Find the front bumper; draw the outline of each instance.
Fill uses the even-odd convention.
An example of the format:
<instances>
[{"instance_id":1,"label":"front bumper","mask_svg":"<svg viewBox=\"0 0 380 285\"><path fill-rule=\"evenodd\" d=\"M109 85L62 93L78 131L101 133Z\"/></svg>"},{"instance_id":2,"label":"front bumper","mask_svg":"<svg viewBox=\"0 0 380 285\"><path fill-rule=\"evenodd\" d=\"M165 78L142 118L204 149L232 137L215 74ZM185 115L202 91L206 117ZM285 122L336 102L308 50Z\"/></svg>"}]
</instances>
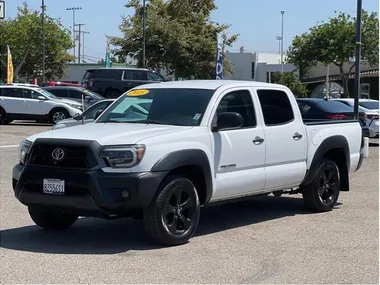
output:
<instances>
[{"instance_id":1,"label":"front bumper","mask_svg":"<svg viewBox=\"0 0 380 285\"><path fill-rule=\"evenodd\" d=\"M168 172L124 173L105 173L100 169L85 171L60 168L36 166L32 165L25 166L18 164L13 168L12 183L15 196L21 203L27 206L38 206L47 209L84 216L105 217L111 215L128 215L128 213L147 207L151 203L162 180ZM43 194L43 178L61 179L65 181L65 192L63 195ZM121 191L128 191L128 197L124 199L121 195Z\"/></svg>"}]
</instances>

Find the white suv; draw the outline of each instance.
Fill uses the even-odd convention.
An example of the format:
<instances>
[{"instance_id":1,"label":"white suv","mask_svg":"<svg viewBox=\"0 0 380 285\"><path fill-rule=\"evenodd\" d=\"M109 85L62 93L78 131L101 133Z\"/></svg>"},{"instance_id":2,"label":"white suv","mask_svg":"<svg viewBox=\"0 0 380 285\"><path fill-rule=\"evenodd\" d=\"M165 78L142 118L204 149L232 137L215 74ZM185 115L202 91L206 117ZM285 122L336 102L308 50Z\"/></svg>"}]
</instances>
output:
<instances>
[{"instance_id":1,"label":"white suv","mask_svg":"<svg viewBox=\"0 0 380 285\"><path fill-rule=\"evenodd\" d=\"M37 87L14 85L2 85L0 88L0 124L7 124L15 120L32 120L46 122L50 122L55 124L64 119L71 117L77 113L82 114L82 106L77 102L70 100L60 99L48 92Z\"/></svg>"}]
</instances>

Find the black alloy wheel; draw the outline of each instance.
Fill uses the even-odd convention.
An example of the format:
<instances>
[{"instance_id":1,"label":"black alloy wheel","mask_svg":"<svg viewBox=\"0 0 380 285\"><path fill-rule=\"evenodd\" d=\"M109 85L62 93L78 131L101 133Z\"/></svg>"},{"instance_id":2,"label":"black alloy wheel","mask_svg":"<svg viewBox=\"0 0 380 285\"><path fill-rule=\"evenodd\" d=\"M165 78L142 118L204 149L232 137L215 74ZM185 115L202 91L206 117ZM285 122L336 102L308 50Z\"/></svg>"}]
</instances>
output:
<instances>
[{"instance_id":1,"label":"black alloy wheel","mask_svg":"<svg viewBox=\"0 0 380 285\"><path fill-rule=\"evenodd\" d=\"M163 223L172 234L178 236L182 235L189 230L196 214L196 208L195 206L196 202L192 193L189 193L186 188L179 187L174 190L174 192L166 199L164 211L163 210L162 214Z\"/></svg>"},{"instance_id":2,"label":"black alloy wheel","mask_svg":"<svg viewBox=\"0 0 380 285\"><path fill-rule=\"evenodd\" d=\"M332 210L336 204L338 200L340 192L340 184L341 186L339 169L336 163L328 158L324 158L320 164L316 174L312 182L309 184L301 187L303 197L305 204L309 209L320 212L323 212Z\"/></svg>"},{"instance_id":3,"label":"black alloy wheel","mask_svg":"<svg viewBox=\"0 0 380 285\"><path fill-rule=\"evenodd\" d=\"M197 192L193 183L187 178L176 176L172 176L165 179L160 188L157 196L148 208L144 210L144 222L146 230L149 236L161 243L167 245L178 245L186 243L194 234L198 225L200 214L200 204Z\"/></svg>"},{"instance_id":4,"label":"black alloy wheel","mask_svg":"<svg viewBox=\"0 0 380 285\"><path fill-rule=\"evenodd\" d=\"M332 167L331 165L330 165L323 169L323 170L320 176L319 177L319 184L318 195L320 200L323 204L327 206L331 204L331 203L339 194L339 190L336 182L339 177Z\"/></svg>"}]
</instances>

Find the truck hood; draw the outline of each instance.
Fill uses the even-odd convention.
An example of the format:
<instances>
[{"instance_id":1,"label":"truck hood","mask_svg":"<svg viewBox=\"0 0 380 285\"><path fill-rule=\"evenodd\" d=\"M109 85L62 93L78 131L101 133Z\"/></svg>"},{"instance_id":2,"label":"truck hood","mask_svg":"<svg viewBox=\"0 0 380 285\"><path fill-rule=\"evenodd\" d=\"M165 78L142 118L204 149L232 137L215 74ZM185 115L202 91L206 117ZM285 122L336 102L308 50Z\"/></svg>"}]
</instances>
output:
<instances>
[{"instance_id":1,"label":"truck hood","mask_svg":"<svg viewBox=\"0 0 380 285\"><path fill-rule=\"evenodd\" d=\"M92 140L97 142L101 145L112 145L133 144L145 139L155 136L168 134L169 133L183 131L191 129L191 126L174 126L150 124L120 123L95 123L91 124L80 125L67 128L52 130L36 134L28 137L27 140L33 142L39 138L63 139L84 140Z\"/></svg>"}]
</instances>

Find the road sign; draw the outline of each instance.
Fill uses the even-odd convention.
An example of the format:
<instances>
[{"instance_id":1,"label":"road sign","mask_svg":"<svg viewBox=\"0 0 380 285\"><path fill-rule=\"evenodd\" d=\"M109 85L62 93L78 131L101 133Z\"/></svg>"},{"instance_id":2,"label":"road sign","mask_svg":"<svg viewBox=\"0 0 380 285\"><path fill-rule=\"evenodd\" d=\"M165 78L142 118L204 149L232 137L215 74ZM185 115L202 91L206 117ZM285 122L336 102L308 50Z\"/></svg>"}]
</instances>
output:
<instances>
[{"instance_id":1,"label":"road sign","mask_svg":"<svg viewBox=\"0 0 380 285\"><path fill-rule=\"evenodd\" d=\"M0 20L3 20L5 17L5 1L0 1Z\"/></svg>"}]
</instances>

